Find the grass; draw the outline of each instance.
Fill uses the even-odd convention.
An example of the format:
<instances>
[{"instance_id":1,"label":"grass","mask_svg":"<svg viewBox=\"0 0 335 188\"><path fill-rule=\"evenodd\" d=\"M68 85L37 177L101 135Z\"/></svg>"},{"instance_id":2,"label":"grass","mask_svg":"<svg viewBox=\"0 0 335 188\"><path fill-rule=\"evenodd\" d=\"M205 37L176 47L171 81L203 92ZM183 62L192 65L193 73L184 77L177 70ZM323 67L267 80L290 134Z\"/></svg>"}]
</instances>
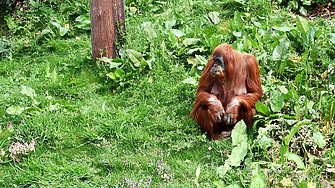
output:
<instances>
[{"instance_id":1,"label":"grass","mask_svg":"<svg viewBox=\"0 0 335 188\"><path fill-rule=\"evenodd\" d=\"M210 156L217 156L216 152L207 150L209 145L216 144L208 141L202 136L196 124L188 118L188 113L192 108L194 96L194 89L181 82L188 73L184 66L169 62L155 65L155 69L139 80L135 80L128 88L111 93L104 81L98 75L99 71L89 56L90 51L82 47L91 45L88 37L85 40L56 40L52 42L55 50L44 55L36 55L25 57L18 57L11 60L6 59L1 62L1 106L2 128L11 120L15 128L25 129L29 127L29 134L36 139L36 152L22 159L19 163L7 164L2 164L2 180L0 181L3 186L90 186L115 185L120 182L123 176L139 181L151 177L153 185L165 184L156 175L155 167L149 167L147 162L159 160L159 148L163 153L170 148L171 154L166 161L174 171L175 177L170 183L174 186L181 179L190 186L197 166L207 164L208 178L216 177L213 163L218 163L222 161ZM38 98L41 102L43 111L35 114L23 114L12 116L7 115L6 109L13 104L24 106L33 106L31 99L20 93L22 85L29 86L35 90ZM55 83L45 76L48 65L51 70L57 70L57 78ZM58 110L51 110L49 101L60 106ZM71 85L68 80L72 77L78 80L76 86ZM219 149L227 144L223 143L211 148ZM123 164L126 158L128 165ZM20 125L23 119L25 124Z\"/></svg>"},{"instance_id":2,"label":"grass","mask_svg":"<svg viewBox=\"0 0 335 188\"><path fill-rule=\"evenodd\" d=\"M0 53L0 149L4 149L7 156L0 156L0 187L147 187L150 183L150 187L221 187L230 186L248 187L255 176L255 163L260 164L269 187L282 186L303 187L317 185L324 181L333 185L334 172L326 171L334 168L333 130L323 119L326 107L325 101L331 101L333 91L327 87L334 83L330 78L328 83L315 81L333 62L331 43L327 40L328 32L332 29L333 20L328 20L321 23L314 23L321 31L319 39L322 43L320 59L307 61L314 65L308 75L314 80L306 84L303 79L297 80L296 75L301 73L304 62L288 63L291 69L286 69L282 75L277 74L277 61L272 60L272 53L282 35L281 31L273 31L272 26L277 26L284 22L295 23L295 16L280 9L273 11L277 7L266 1L255 1L244 6L234 1L163 1L147 3L141 1L127 2L126 38L119 52L123 64L119 67L127 73L132 73L130 77L115 80L105 75L112 70L96 63L91 56L91 41L89 32L76 28L75 16L84 15L89 11L83 6L89 2L84 0L76 4L66 1L50 14L62 24L70 23L71 30L62 38L53 27L36 28L32 26L19 28L7 38L11 44L4 47L12 53ZM271 92L284 88L296 87L298 98L285 96L285 103L281 111L266 117L257 116L258 123L248 130L248 153L239 166L230 168L224 176L218 172L218 167L224 165L233 148L231 137L219 142L209 141L189 115L193 107L196 91L196 86L182 82L191 77L198 80L203 68L202 63L193 59L199 55L207 59L218 35L222 37L220 43L227 42L238 48L242 47L259 58L264 94L264 103L284 102L273 98ZM280 161L280 147L283 139L290 131L295 123L303 119L313 120L314 124L300 128L301 132L311 138L311 131L325 127L326 131L322 132L327 143L321 156L312 152L323 151L315 142L309 142L306 150L305 145L299 147L291 143L299 143L300 133L291 140L290 151L304 158L305 170L298 169L296 163L287 160L283 165ZM30 142L33 138L36 142L35 150L26 155L19 156L20 162L10 158L8 149L13 142ZM127 49L132 49L142 54L146 61L153 58L151 70L148 66L135 67L127 55ZM267 135L272 145L265 149L259 146L259 127L269 128ZM290 53L291 59L303 56L302 45L296 51L294 39L298 34L287 33L291 40ZM26 17L29 21L42 13L48 15L48 4L39 4L39 9L32 9ZM309 102L320 104L318 113L314 113L315 106L310 107L311 112L305 116L292 109L305 109L305 95ZM183 32L182 37L177 37L166 28L166 21L172 22L176 21L172 28ZM219 12L220 24L213 24L207 14L214 11ZM258 43L258 47L245 47L247 34ZM19 113L9 114L8 109L14 106L28 109ZM194 38L199 39L197 43L188 46L183 43L184 38ZM22 93L23 86L27 86L35 91L36 96ZM34 34L50 28L50 33L39 37ZM290 124L292 118L287 121L286 116L301 118ZM1 33L8 33L8 28L1 27ZM31 24L41 25L37 19ZM258 29L250 29L251 25L257 25ZM200 34L195 29L199 23ZM328 91L322 95L317 90ZM22 20L14 22L20 26ZM193 53L187 52L194 49L198 49ZM8 128L9 121L14 127ZM238 32L242 32L242 37L238 37ZM200 175L195 173L200 167ZM40 20L49 18L40 16ZM323 96L322 100L314 96ZM243 17L243 22L237 17ZM304 91L314 92L309 94Z\"/></svg>"}]
</instances>

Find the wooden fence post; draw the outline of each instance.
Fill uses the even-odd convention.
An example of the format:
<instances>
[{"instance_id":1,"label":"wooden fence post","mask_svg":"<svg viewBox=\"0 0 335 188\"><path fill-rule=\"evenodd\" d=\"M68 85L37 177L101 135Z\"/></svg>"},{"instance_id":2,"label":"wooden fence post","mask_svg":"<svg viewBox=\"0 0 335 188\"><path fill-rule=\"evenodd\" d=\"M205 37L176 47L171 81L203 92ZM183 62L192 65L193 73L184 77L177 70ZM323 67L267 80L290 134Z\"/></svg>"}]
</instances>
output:
<instances>
[{"instance_id":1,"label":"wooden fence post","mask_svg":"<svg viewBox=\"0 0 335 188\"><path fill-rule=\"evenodd\" d=\"M120 35L119 30L125 28L124 21L125 19L124 0L90 0L91 37L92 45L92 53L95 58L106 57L115 58L116 54L116 48L115 43L116 39L120 39ZM103 54L101 56L101 50L103 50Z\"/></svg>"}]
</instances>

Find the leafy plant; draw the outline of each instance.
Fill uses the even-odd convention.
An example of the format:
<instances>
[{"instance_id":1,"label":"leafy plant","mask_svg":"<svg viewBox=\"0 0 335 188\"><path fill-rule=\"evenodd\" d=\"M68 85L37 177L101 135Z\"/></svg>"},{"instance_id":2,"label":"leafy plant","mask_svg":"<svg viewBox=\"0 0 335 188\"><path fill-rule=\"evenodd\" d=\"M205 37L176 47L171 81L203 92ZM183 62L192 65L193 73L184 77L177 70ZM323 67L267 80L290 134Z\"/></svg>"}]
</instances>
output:
<instances>
[{"instance_id":1,"label":"leafy plant","mask_svg":"<svg viewBox=\"0 0 335 188\"><path fill-rule=\"evenodd\" d=\"M9 40L7 40L5 36L2 36L0 39L0 55L6 57L11 57L12 54L10 48L10 44L11 44Z\"/></svg>"},{"instance_id":2,"label":"leafy plant","mask_svg":"<svg viewBox=\"0 0 335 188\"><path fill-rule=\"evenodd\" d=\"M306 19L284 9L278 9L276 2L259 0L246 1L240 0L217 1L183 0L171 1L131 0L125 1L126 27L122 40L116 42L118 58L99 58L96 63L91 57L90 40L89 0L71 1L67 0L33 1L19 3L14 12L5 16L1 26L6 37L0 38L0 147L8 157L4 157L1 151L1 170L0 187L23 186L40 187L74 186L81 187L93 186L122 187L214 187L301 187L332 186L334 177L334 145L333 140L334 110L334 60L335 54L334 23L332 19ZM240 52L253 54L258 61L263 90L263 99L256 103L256 111L253 128L247 129L239 124L231 137L219 142L209 141L195 122L188 117L193 105L197 82L214 48L221 43L228 43ZM17 156L19 162L10 157L9 148L12 146L25 148ZM35 143L35 150L25 154L33 138ZM170 148L172 152L161 152L158 148ZM310 9L297 0L299 10L302 6Z\"/></svg>"},{"instance_id":3,"label":"leafy plant","mask_svg":"<svg viewBox=\"0 0 335 188\"><path fill-rule=\"evenodd\" d=\"M235 146L232 150L231 155L229 155L227 160L225 160L225 164L223 166L219 166L217 170L220 176L224 176L227 172L232 166L239 166L242 161L247 154L247 146L248 148L247 141L246 126L243 120L240 120L235 126L233 130L231 135L232 137L232 145Z\"/></svg>"},{"instance_id":4,"label":"leafy plant","mask_svg":"<svg viewBox=\"0 0 335 188\"><path fill-rule=\"evenodd\" d=\"M31 113L36 112L38 112L42 110L35 105L38 105L40 103L36 98L37 96L34 89L31 88L27 86L21 85L22 88L21 93L26 95L27 96L31 98L34 103L32 103L36 106L27 107L23 107L15 105L16 106L12 106L8 108L7 108L6 112L9 114L21 114L23 112Z\"/></svg>"},{"instance_id":5,"label":"leafy plant","mask_svg":"<svg viewBox=\"0 0 335 188\"><path fill-rule=\"evenodd\" d=\"M279 0L278 3L284 5L286 5L286 9L288 9L299 10L299 11L301 14L306 16L307 15L307 11L305 7L307 6L307 7L311 5L311 1L305 0L301 1L293 0L283 0L285 1Z\"/></svg>"}]
</instances>

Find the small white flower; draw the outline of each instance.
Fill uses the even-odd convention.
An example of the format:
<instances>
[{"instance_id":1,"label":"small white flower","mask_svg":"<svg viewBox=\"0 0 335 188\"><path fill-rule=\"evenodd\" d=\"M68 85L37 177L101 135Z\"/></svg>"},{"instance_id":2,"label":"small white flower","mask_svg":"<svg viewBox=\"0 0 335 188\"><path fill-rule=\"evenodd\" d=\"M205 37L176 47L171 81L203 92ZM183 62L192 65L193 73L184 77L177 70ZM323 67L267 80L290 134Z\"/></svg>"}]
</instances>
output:
<instances>
[{"instance_id":1,"label":"small white flower","mask_svg":"<svg viewBox=\"0 0 335 188\"><path fill-rule=\"evenodd\" d=\"M329 64L328 69L328 73L333 74L334 74L334 66L331 64Z\"/></svg>"},{"instance_id":2,"label":"small white flower","mask_svg":"<svg viewBox=\"0 0 335 188\"><path fill-rule=\"evenodd\" d=\"M334 90L334 86L335 85L331 84L330 83L329 88L331 91Z\"/></svg>"}]
</instances>

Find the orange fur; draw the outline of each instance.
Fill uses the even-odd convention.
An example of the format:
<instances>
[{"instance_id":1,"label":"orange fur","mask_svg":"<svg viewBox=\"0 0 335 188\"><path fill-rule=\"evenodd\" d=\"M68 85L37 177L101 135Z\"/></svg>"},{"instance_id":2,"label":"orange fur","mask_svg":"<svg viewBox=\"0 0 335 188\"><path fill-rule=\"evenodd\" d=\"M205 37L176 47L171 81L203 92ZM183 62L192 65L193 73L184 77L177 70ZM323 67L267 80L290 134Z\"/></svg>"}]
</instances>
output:
<instances>
[{"instance_id":1,"label":"orange fur","mask_svg":"<svg viewBox=\"0 0 335 188\"><path fill-rule=\"evenodd\" d=\"M243 119L247 126L250 127L253 122L253 116L256 111L255 108L255 103L262 98L263 94L257 60L254 56L250 54L240 53L232 49L230 45L226 44L222 44L215 48L213 53L208 62L200 78L194 107L190 115L193 117L200 126L203 131L207 133L208 137L215 140L217 139L221 139L221 131L231 130L239 120ZM226 69L223 85L219 78L214 78L210 72L214 64L213 55L224 57L223 58ZM221 115L223 120L224 114L231 114L234 123L227 123L223 121L219 122L215 122L214 113L224 109L224 113ZM219 109L221 107L209 102L209 97L213 97L221 102L223 109Z\"/></svg>"}]
</instances>

